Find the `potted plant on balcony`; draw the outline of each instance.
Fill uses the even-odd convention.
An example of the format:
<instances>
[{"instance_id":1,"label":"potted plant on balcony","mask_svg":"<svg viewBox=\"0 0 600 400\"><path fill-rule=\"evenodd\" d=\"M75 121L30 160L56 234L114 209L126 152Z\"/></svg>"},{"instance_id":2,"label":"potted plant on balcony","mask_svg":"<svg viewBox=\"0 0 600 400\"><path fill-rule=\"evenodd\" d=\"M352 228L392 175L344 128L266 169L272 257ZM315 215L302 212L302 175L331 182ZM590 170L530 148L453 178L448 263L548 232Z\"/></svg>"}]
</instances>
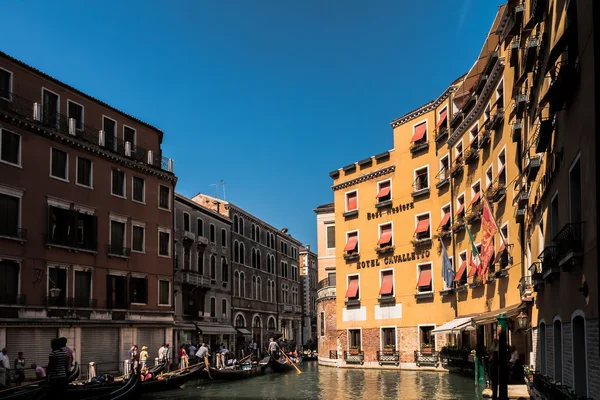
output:
<instances>
[{"instance_id":1,"label":"potted plant on balcony","mask_svg":"<svg viewBox=\"0 0 600 400\"><path fill-rule=\"evenodd\" d=\"M359 355L360 349L360 347L358 346L351 346L350 349L350 355Z\"/></svg>"},{"instance_id":2,"label":"potted plant on balcony","mask_svg":"<svg viewBox=\"0 0 600 400\"><path fill-rule=\"evenodd\" d=\"M387 344L389 345L385 345L383 349L383 353L386 355L393 355L393 354L395 350L395 345L391 344Z\"/></svg>"},{"instance_id":3,"label":"potted plant on balcony","mask_svg":"<svg viewBox=\"0 0 600 400\"><path fill-rule=\"evenodd\" d=\"M423 343L421 346L421 353L425 355L431 355L433 351L433 345L429 343Z\"/></svg>"}]
</instances>

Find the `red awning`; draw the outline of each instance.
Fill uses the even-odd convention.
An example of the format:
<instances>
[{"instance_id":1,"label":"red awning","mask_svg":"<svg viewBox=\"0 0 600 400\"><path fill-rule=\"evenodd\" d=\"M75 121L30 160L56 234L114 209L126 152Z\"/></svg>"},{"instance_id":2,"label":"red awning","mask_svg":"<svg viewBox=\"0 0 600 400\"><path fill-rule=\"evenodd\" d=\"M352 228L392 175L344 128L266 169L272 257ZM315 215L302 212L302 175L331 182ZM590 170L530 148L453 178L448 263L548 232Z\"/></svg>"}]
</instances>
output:
<instances>
[{"instance_id":1,"label":"red awning","mask_svg":"<svg viewBox=\"0 0 600 400\"><path fill-rule=\"evenodd\" d=\"M391 189L392 188L388 185L384 186L380 186L380 189L376 197L376 198L380 198L388 196L390 193Z\"/></svg>"},{"instance_id":2,"label":"red awning","mask_svg":"<svg viewBox=\"0 0 600 400\"><path fill-rule=\"evenodd\" d=\"M468 277L471 277L477 275L478 267L473 261L473 256L471 255L470 269L468 275Z\"/></svg>"},{"instance_id":3,"label":"red awning","mask_svg":"<svg viewBox=\"0 0 600 400\"><path fill-rule=\"evenodd\" d=\"M463 274L464 275L467 265L466 261L463 261L456 275L454 280L455 282L459 282L462 278Z\"/></svg>"},{"instance_id":4,"label":"red awning","mask_svg":"<svg viewBox=\"0 0 600 400\"><path fill-rule=\"evenodd\" d=\"M357 209L357 198L356 193L349 193L347 197L347 209L348 211L352 211Z\"/></svg>"},{"instance_id":5,"label":"red awning","mask_svg":"<svg viewBox=\"0 0 600 400\"><path fill-rule=\"evenodd\" d=\"M494 260L493 261L494 264L500 261L501 258L506 250L506 248L505 244L502 244L495 256Z\"/></svg>"},{"instance_id":6,"label":"red awning","mask_svg":"<svg viewBox=\"0 0 600 400\"><path fill-rule=\"evenodd\" d=\"M389 295L393 293L393 274L383 274L382 279L380 291L380 295Z\"/></svg>"},{"instance_id":7,"label":"red awning","mask_svg":"<svg viewBox=\"0 0 600 400\"><path fill-rule=\"evenodd\" d=\"M427 231L429 228L429 218L421 220L418 223L415 233L422 233L427 232Z\"/></svg>"},{"instance_id":8,"label":"red awning","mask_svg":"<svg viewBox=\"0 0 600 400\"><path fill-rule=\"evenodd\" d=\"M414 129L414 133L411 142L415 142L420 140L425 136L426 130L426 123L421 123L423 124L417 125Z\"/></svg>"},{"instance_id":9,"label":"red awning","mask_svg":"<svg viewBox=\"0 0 600 400\"><path fill-rule=\"evenodd\" d=\"M422 270L419 276L417 287L423 287L428 286L431 284L432 276L430 268L425 270Z\"/></svg>"},{"instance_id":10,"label":"red awning","mask_svg":"<svg viewBox=\"0 0 600 400\"><path fill-rule=\"evenodd\" d=\"M387 227L389 228L382 229L381 235L378 242L378 245L384 245L390 243L392 238L392 232L391 227Z\"/></svg>"},{"instance_id":11,"label":"red awning","mask_svg":"<svg viewBox=\"0 0 600 400\"><path fill-rule=\"evenodd\" d=\"M449 222L450 218L450 212L446 213L442 219L440 224L439 226L440 228L443 227Z\"/></svg>"},{"instance_id":12,"label":"red awning","mask_svg":"<svg viewBox=\"0 0 600 400\"><path fill-rule=\"evenodd\" d=\"M460 215L464 209L465 206L463 202L463 205L462 203L457 211L457 214L455 215Z\"/></svg>"},{"instance_id":13,"label":"red awning","mask_svg":"<svg viewBox=\"0 0 600 400\"><path fill-rule=\"evenodd\" d=\"M358 237L356 236L350 236L348 239L348 240L344 249L344 251L352 251L356 249L358 242Z\"/></svg>"},{"instance_id":14,"label":"red awning","mask_svg":"<svg viewBox=\"0 0 600 400\"><path fill-rule=\"evenodd\" d=\"M346 298L353 298L357 297L358 291L358 278L356 277L352 277L354 278L350 278L346 294Z\"/></svg>"},{"instance_id":15,"label":"red awning","mask_svg":"<svg viewBox=\"0 0 600 400\"><path fill-rule=\"evenodd\" d=\"M444 109L441 113L439 119L439 121L436 127L436 129L440 129L438 128L446 121L447 117L447 109Z\"/></svg>"},{"instance_id":16,"label":"red awning","mask_svg":"<svg viewBox=\"0 0 600 400\"><path fill-rule=\"evenodd\" d=\"M470 204L471 204L471 205L475 203L479 200L481 192L479 191L473 198Z\"/></svg>"}]
</instances>

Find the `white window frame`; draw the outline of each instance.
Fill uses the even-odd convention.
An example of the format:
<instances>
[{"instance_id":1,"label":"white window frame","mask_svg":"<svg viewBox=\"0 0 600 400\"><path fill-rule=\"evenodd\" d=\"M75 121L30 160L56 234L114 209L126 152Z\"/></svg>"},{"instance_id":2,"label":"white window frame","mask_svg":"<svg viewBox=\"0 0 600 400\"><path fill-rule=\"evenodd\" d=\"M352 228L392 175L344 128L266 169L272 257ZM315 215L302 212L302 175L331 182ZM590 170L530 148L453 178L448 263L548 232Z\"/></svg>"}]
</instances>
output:
<instances>
[{"instance_id":1,"label":"white window frame","mask_svg":"<svg viewBox=\"0 0 600 400\"><path fill-rule=\"evenodd\" d=\"M440 156L439 165L439 169L440 177L441 179L442 170L444 170L443 175L444 173L444 175L443 179L447 179L449 178L450 170L450 160L449 153L444 154L441 158ZM444 168L443 162L441 161L446 160L447 164L447 168Z\"/></svg>"},{"instance_id":2,"label":"white window frame","mask_svg":"<svg viewBox=\"0 0 600 400\"><path fill-rule=\"evenodd\" d=\"M391 297L395 297L396 295L396 290L395 292L396 287L395 282L395 270L392 266L392 268L389 268L381 269L379 275L379 290L381 290L381 287L383 279L383 273L388 271L392 271L392 279L393 283L392 288L392 293ZM360 295L360 290L359 293Z\"/></svg>"},{"instance_id":3,"label":"white window frame","mask_svg":"<svg viewBox=\"0 0 600 400\"><path fill-rule=\"evenodd\" d=\"M94 179L93 178L93 164L94 166L93 160L84 157L76 156L76 169L75 184L80 187L93 190L94 188L93 184ZM79 162L78 164L79 159L84 159L90 161L91 165L90 172L90 186L87 186L78 182L79 169L78 168ZM111 186L111 191L112 189L112 184Z\"/></svg>"},{"instance_id":4,"label":"white window frame","mask_svg":"<svg viewBox=\"0 0 600 400\"><path fill-rule=\"evenodd\" d=\"M355 190L348 191L344 193L344 202L345 212L349 212L358 211L359 207L358 190L359 189L353 189ZM348 195L352 193L356 193L356 209L352 210L348 210Z\"/></svg>"},{"instance_id":5,"label":"white window frame","mask_svg":"<svg viewBox=\"0 0 600 400\"><path fill-rule=\"evenodd\" d=\"M435 292L434 279L434 273L433 262L431 261L425 261L427 262L417 263L416 266L417 280L417 284L420 277L421 269L422 266L430 265L431 277L431 291L419 291L417 287L417 293L422 294L434 293Z\"/></svg>"},{"instance_id":6,"label":"white window frame","mask_svg":"<svg viewBox=\"0 0 600 400\"><path fill-rule=\"evenodd\" d=\"M418 324L417 328L418 344L418 348L420 349L422 344L421 341L421 337L420 332L422 327L433 327L434 329L438 326L435 324ZM436 344L437 346L437 340L434 339ZM435 347L433 349L435 352Z\"/></svg>"},{"instance_id":7,"label":"white window frame","mask_svg":"<svg viewBox=\"0 0 600 400\"><path fill-rule=\"evenodd\" d=\"M381 237L382 231L382 227L386 225L390 225L392 233L391 244L389 245L394 246L394 238L393 221L387 221L389 222L385 222L378 224L378 242Z\"/></svg>"},{"instance_id":8,"label":"white window frame","mask_svg":"<svg viewBox=\"0 0 600 400\"><path fill-rule=\"evenodd\" d=\"M159 183L158 198L158 208L161 210L167 211L171 211L172 207L172 191L171 193L172 188L168 186L160 184ZM168 208L165 208L161 207L160 202L160 188L163 187L164 187L168 189L169 190L168 203Z\"/></svg>"},{"instance_id":9,"label":"white window frame","mask_svg":"<svg viewBox=\"0 0 600 400\"><path fill-rule=\"evenodd\" d=\"M335 224L328 224L330 225L325 225L325 245L327 250L333 250L337 247L328 247L329 239L328 241L329 237L328 228L331 226L333 226L334 230L334 243L336 242L335 239Z\"/></svg>"},{"instance_id":10,"label":"white window frame","mask_svg":"<svg viewBox=\"0 0 600 400\"><path fill-rule=\"evenodd\" d=\"M125 172L118 168L111 168L110 181L110 192L112 196L123 199L127 199L126 189L127 185L126 186L127 175ZM123 173L123 195L121 195L113 193L113 174L115 170Z\"/></svg>"},{"instance_id":11,"label":"white window frame","mask_svg":"<svg viewBox=\"0 0 600 400\"><path fill-rule=\"evenodd\" d=\"M349 282L351 277L358 277L358 296L356 300L360 301L361 299L361 292L360 277L360 273L354 273L350 274L347 274L346 277L346 292L347 292L349 284Z\"/></svg>"},{"instance_id":12,"label":"white window frame","mask_svg":"<svg viewBox=\"0 0 600 400\"><path fill-rule=\"evenodd\" d=\"M417 190L422 190L429 189L431 188L430 173L429 163L425 165L417 168L416 167L413 171L413 191L417 191L416 187L415 186L417 178L417 172L426 169L427 181L428 186Z\"/></svg>"},{"instance_id":13,"label":"white window frame","mask_svg":"<svg viewBox=\"0 0 600 400\"><path fill-rule=\"evenodd\" d=\"M191 216L189 212L183 211L182 214L182 219L183 223L182 230L185 232L192 232L192 227L191 222L192 224ZM187 215L189 222L189 230L186 230L185 227L185 216Z\"/></svg>"},{"instance_id":14,"label":"white window frame","mask_svg":"<svg viewBox=\"0 0 600 400\"><path fill-rule=\"evenodd\" d=\"M509 224L510 223L506 222L500 226L500 234L506 243L510 243L509 240ZM506 236L502 233L503 229L506 229Z\"/></svg>"},{"instance_id":15,"label":"white window frame","mask_svg":"<svg viewBox=\"0 0 600 400\"><path fill-rule=\"evenodd\" d=\"M72 279L73 277L72 286L72 290L73 296L74 298L75 290L75 285L76 281L75 276L76 271L83 272L90 272L90 294L88 300L94 299L93 298L94 268L90 266L74 265L72 267Z\"/></svg>"},{"instance_id":16,"label":"white window frame","mask_svg":"<svg viewBox=\"0 0 600 400\"><path fill-rule=\"evenodd\" d=\"M139 253L144 254L146 253L145 243L146 235L146 224L145 222L132 220L131 225L132 225L131 230L131 252ZM136 250L135 251L133 245L134 241L133 228L134 226L138 227L143 228L144 234L142 244L142 251Z\"/></svg>"},{"instance_id":17,"label":"white window frame","mask_svg":"<svg viewBox=\"0 0 600 400\"><path fill-rule=\"evenodd\" d=\"M157 252L158 256L164 258L171 258L172 252L172 232L170 228L162 227L159 226L158 229L157 237L158 241ZM160 252L160 232L169 234L169 236L168 255L161 255Z\"/></svg>"},{"instance_id":18,"label":"white window frame","mask_svg":"<svg viewBox=\"0 0 600 400\"><path fill-rule=\"evenodd\" d=\"M505 144L499 152L498 151L497 162L497 171L500 172L502 168L503 167L504 167L504 171L507 183L508 183L508 178L507 167L508 169L507 160L506 146ZM501 160L501 156L504 156L504 160L505 160L504 164L502 164Z\"/></svg>"},{"instance_id":19,"label":"white window frame","mask_svg":"<svg viewBox=\"0 0 600 400\"><path fill-rule=\"evenodd\" d=\"M481 185L481 181L479 178L478 180L474 182L471 186L471 203L472 203L476 193L480 193L480 201L483 194ZM479 185L479 192L475 192L474 190L475 185L476 186Z\"/></svg>"},{"instance_id":20,"label":"white window frame","mask_svg":"<svg viewBox=\"0 0 600 400\"><path fill-rule=\"evenodd\" d=\"M464 211L466 212L466 199L465 193L463 190L463 192L456 196L456 211L457 209L457 212L461 205L460 199L462 198L462 205L464 205L465 207Z\"/></svg>"},{"instance_id":21,"label":"white window frame","mask_svg":"<svg viewBox=\"0 0 600 400\"><path fill-rule=\"evenodd\" d=\"M493 174L493 164L492 162L486 170L485 176L486 182L486 189L488 189L491 185L493 182L495 178ZM490 176L491 174L491 178Z\"/></svg>"},{"instance_id":22,"label":"white window frame","mask_svg":"<svg viewBox=\"0 0 600 400\"><path fill-rule=\"evenodd\" d=\"M46 272L47 280L46 278L47 283L46 292L48 297L50 294L49 290L51 289L50 284L49 269L52 268L63 269L67 271L66 274L65 291L66 291L65 295L65 299L69 299L69 266L64 264L56 263L48 263L46 267Z\"/></svg>"},{"instance_id":23,"label":"white window frame","mask_svg":"<svg viewBox=\"0 0 600 400\"><path fill-rule=\"evenodd\" d=\"M428 119L426 118L424 119L419 121L412 125L412 133L411 140L415 133L416 127L424 123L425 123L425 126L424 143L428 143L429 141L429 132Z\"/></svg>"},{"instance_id":24,"label":"white window frame","mask_svg":"<svg viewBox=\"0 0 600 400\"><path fill-rule=\"evenodd\" d=\"M421 216L427 215L429 220L429 237L427 238L421 238L424 239L432 239L432 226L431 211L425 211L427 212L420 213L415 215L414 220L414 224L415 232L418 225L419 217L423 217Z\"/></svg>"},{"instance_id":25,"label":"white window frame","mask_svg":"<svg viewBox=\"0 0 600 400\"><path fill-rule=\"evenodd\" d=\"M358 229L350 231L346 231L346 235L345 233L346 239L344 244L344 248L345 247L347 243L349 238L349 234L356 233L357 235L357 249L356 253L360 254L360 234Z\"/></svg>"},{"instance_id":26,"label":"white window frame","mask_svg":"<svg viewBox=\"0 0 600 400\"><path fill-rule=\"evenodd\" d=\"M462 157L464 153L463 139L462 138L455 144L454 149L455 160L457 159L459 155ZM461 147L461 151L458 151L458 147L460 146Z\"/></svg>"},{"instance_id":27,"label":"white window frame","mask_svg":"<svg viewBox=\"0 0 600 400\"><path fill-rule=\"evenodd\" d=\"M124 136L126 127L127 128L133 130L134 134L134 143L131 143L131 145L135 147L137 142L137 129L125 124L122 124L122 132L123 142L125 142L125 138Z\"/></svg>"},{"instance_id":28,"label":"white window frame","mask_svg":"<svg viewBox=\"0 0 600 400\"><path fill-rule=\"evenodd\" d=\"M115 125L115 137L118 138L118 125L117 120L114 119L105 115L102 115L102 131L106 134L105 126L104 125L105 119L107 119L113 121Z\"/></svg>"},{"instance_id":29,"label":"white window frame","mask_svg":"<svg viewBox=\"0 0 600 400\"><path fill-rule=\"evenodd\" d=\"M349 331L352 330L359 330L360 332L360 347L359 351L361 351L363 350L362 331L362 327L350 327L352 328L347 328L347 349L350 350L351 344L350 336Z\"/></svg>"},{"instance_id":30,"label":"white window frame","mask_svg":"<svg viewBox=\"0 0 600 400\"><path fill-rule=\"evenodd\" d=\"M135 202L139 204L146 204L146 199L145 195L146 189L146 181L144 178L134 175L132 175L131 185L131 193L132 193L131 197L133 202ZM137 178L142 179L144 183L143 188L143 194L142 192L143 201L139 201L134 198L134 182L135 178Z\"/></svg>"},{"instance_id":31,"label":"white window frame","mask_svg":"<svg viewBox=\"0 0 600 400\"><path fill-rule=\"evenodd\" d=\"M395 326L380 326L380 351L383 351L384 347L383 340L383 330L386 329L394 329L394 348L397 352L398 350L398 336L397 327ZM362 342L362 337L361 339L361 344Z\"/></svg>"},{"instance_id":32,"label":"white window frame","mask_svg":"<svg viewBox=\"0 0 600 400\"><path fill-rule=\"evenodd\" d=\"M23 169L22 168L22 155L23 139L22 135L7 129L1 128L0 129L0 150L1 152L2 144L2 137L3 131L5 131L18 136L19 138L18 162L18 164L14 164L8 161L4 160L0 158L0 163L6 164L15 167Z\"/></svg>"},{"instance_id":33,"label":"white window frame","mask_svg":"<svg viewBox=\"0 0 600 400\"><path fill-rule=\"evenodd\" d=\"M449 209L448 213L450 214L450 217L449 222L451 226L453 223L452 207L451 202L449 202L441 206L440 211L441 209L441 221L445 216L446 214L443 209L447 207Z\"/></svg>"},{"instance_id":34,"label":"white window frame","mask_svg":"<svg viewBox=\"0 0 600 400\"><path fill-rule=\"evenodd\" d=\"M0 182L0 194L1 194L13 197L18 198L19 202L19 207L18 224L17 229L21 229L22 225L23 203L22 198L25 191L24 189L15 188L3 185Z\"/></svg>"},{"instance_id":35,"label":"white window frame","mask_svg":"<svg viewBox=\"0 0 600 400\"><path fill-rule=\"evenodd\" d=\"M12 102L12 97L14 80L14 76L13 72L5 68L0 67L0 70L7 72L10 76L9 81L9 98L0 97L1 98L10 102Z\"/></svg>"},{"instance_id":36,"label":"white window frame","mask_svg":"<svg viewBox=\"0 0 600 400\"><path fill-rule=\"evenodd\" d=\"M491 118L491 102L488 102L488 103L484 109L483 115L484 117L484 126Z\"/></svg>"},{"instance_id":37,"label":"white window frame","mask_svg":"<svg viewBox=\"0 0 600 400\"><path fill-rule=\"evenodd\" d=\"M127 232L128 218L123 216L118 215L111 213L109 213L109 231L108 242L110 245L114 244L111 242L112 234L111 236L112 230L112 224L111 222L113 221L124 224L124 232L123 243L121 243L121 247L126 247L127 241Z\"/></svg>"},{"instance_id":38,"label":"white window frame","mask_svg":"<svg viewBox=\"0 0 600 400\"><path fill-rule=\"evenodd\" d=\"M67 99L67 117L68 119L72 118L69 114L69 103L72 103L82 108L82 114L81 127L79 127L76 123L76 130L81 131L85 130L84 129L83 127L85 123L85 107L81 104L74 101L70 99Z\"/></svg>"},{"instance_id":39,"label":"white window frame","mask_svg":"<svg viewBox=\"0 0 600 400\"><path fill-rule=\"evenodd\" d=\"M170 307L171 305L172 288L172 284L170 279L162 278L158 278L157 291L157 305L160 307ZM161 303L160 300L160 282L163 282L161 281L168 282L169 291L168 292L168 304Z\"/></svg>"},{"instance_id":40,"label":"white window frame","mask_svg":"<svg viewBox=\"0 0 600 400\"><path fill-rule=\"evenodd\" d=\"M479 122L476 122L470 127L469 132L469 144L470 144L476 139L478 135L480 130L479 126ZM476 131L476 134L474 135L473 136L473 131Z\"/></svg>"},{"instance_id":41,"label":"white window frame","mask_svg":"<svg viewBox=\"0 0 600 400\"><path fill-rule=\"evenodd\" d=\"M499 93L500 86L502 89L502 94L504 97L505 91L504 79L502 78L501 78L495 89L494 93L495 95L495 103L496 105L500 96ZM501 103L501 107L504 108L504 101L502 105Z\"/></svg>"},{"instance_id":42,"label":"white window frame","mask_svg":"<svg viewBox=\"0 0 600 400\"><path fill-rule=\"evenodd\" d=\"M384 183L389 182L390 192L389 196L391 201L393 197L393 195L392 180L389 178L377 182L377 195L381 189L381 185ZM357 194L357 210L358 208L358 192ZM378 202L380 201L378 198Z\"/></svg>"},{"instance_id":43,"label":"white window frame","mask_svg":"<svg viewBox=\"0 0 600 400\"><path fill-rule=\"evenodd\" d=\"M68 183L69 183L69 152L59 148L51 146L50 149L50 166L49 177L53 179ZM53 175L52 172L52 164L53 158L52 153L53 149L57 150L58 151L64 152L66 155L65 178L58 177Z\"/></svg>"},{"instance_id":44,"label":"white window frame","mask_svg":"<svg viewBox=\"0 0 600 400\"><path fill-rule=\"evenodd\" d=\"M439 111L438 109L437 116L437 122L439 123L440 119L441 121L441 116L443 112L443 111L448 109L448 105L444 105ZM449 117L448 112L447 113L446 120Z\"/></svg>"}]
</instances>

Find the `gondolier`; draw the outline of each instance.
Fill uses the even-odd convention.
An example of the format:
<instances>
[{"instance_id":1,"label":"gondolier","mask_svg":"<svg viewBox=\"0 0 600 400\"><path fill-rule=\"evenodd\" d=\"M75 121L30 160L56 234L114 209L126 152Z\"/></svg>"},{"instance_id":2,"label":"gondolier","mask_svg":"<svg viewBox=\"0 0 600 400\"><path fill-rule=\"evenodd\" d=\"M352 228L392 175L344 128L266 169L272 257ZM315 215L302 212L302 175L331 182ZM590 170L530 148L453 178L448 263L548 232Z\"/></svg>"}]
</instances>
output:
<instances>
[{"instance_id":1,"label":"gondolier","mask_svg":"<svg viewBox=\"0 0 600 400\"><path fill-rule=\"evenodd\" d=\"M269 353L269 354L272 358L277 359L279 358L278 353L279 346L278 346L273 337L272 337L268 340L270 340L268 349Z\"/></svg>"}]
</instances>

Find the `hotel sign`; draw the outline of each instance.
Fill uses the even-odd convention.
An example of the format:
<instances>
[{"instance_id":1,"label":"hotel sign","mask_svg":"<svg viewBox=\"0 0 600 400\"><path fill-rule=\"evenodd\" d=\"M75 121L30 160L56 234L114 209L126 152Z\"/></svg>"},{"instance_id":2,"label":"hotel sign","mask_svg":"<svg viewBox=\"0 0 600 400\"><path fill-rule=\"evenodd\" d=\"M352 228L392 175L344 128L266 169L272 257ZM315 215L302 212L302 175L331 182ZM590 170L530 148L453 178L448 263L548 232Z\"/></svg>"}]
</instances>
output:
<instances>
[{"instance_id":1,"label":"hotel sign","mask_svg":"<svg viewBox=\"0 0 600 400\"><path fill-rule=\"evenodd\" d=\"M385 210L379 210L375 212L371 212L367 213L367 219L369 220L379 218L385 215L390 215L395 214L412 209L414 209L414 202L411 202L388 208Z\"/></svg>"},{"instance_id":2,"label":"hotel sign","mask_svg":"<svg viewBox=\"0 0 600 400\"><path fill-rule=\"evenodd\" d=\"M374 267L387 266L405 262L417 260L425 258L429 258L430 254L430 250L425 250L417 252L412 252L389 256L383 258L360 261L356 262L357 269L362 269Z\"/></svg>"}]
</instances>

